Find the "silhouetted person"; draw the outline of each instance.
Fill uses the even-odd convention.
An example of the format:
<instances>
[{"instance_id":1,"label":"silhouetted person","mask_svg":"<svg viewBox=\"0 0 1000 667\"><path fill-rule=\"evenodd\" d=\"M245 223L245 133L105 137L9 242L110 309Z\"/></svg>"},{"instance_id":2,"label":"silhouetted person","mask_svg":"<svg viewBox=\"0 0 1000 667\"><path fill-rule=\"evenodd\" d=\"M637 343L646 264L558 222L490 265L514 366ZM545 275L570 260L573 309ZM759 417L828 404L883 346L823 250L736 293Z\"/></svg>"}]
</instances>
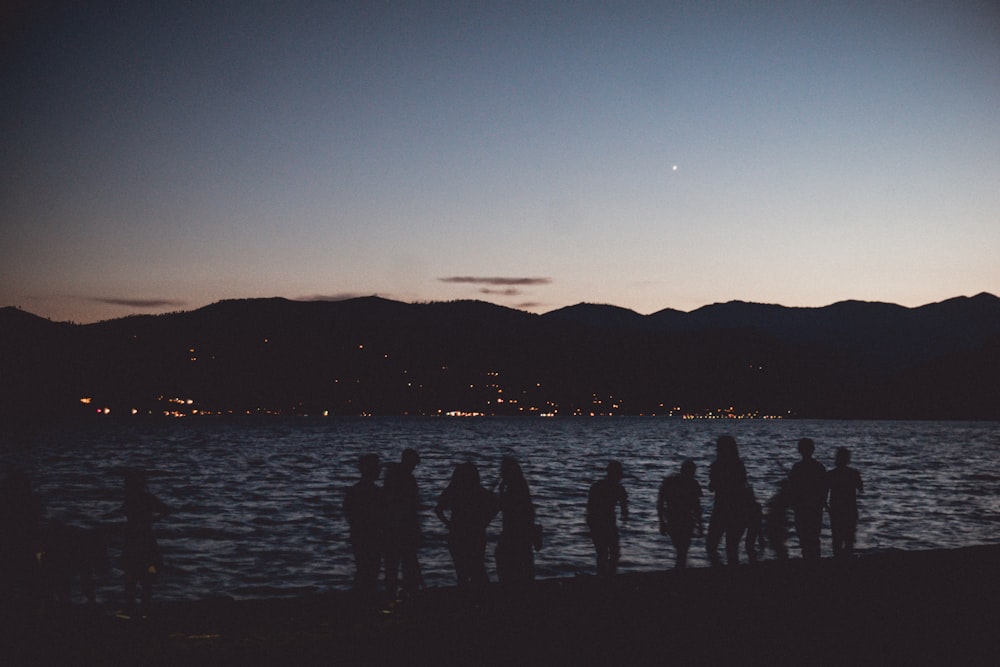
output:
<instances>
[{"instance_id":1,"label":"silhouetted person","mask_svg":"<svg viewBox=\"0 0 1000 667\"><path fill-rule=\"evenodd\" d=\"M714 502L709 524L706 546L707 555L712 565L719 565L718 546L724 534L726 538L727 563L731 566L739 565L739 552L740 538L745 527L745 514L744 507L747 476L745 467L739 456L736 440L730 436L720 436L716 443L717 456L709 469L709 490L714 493Z\"/></svg>"},{"instance_id":2,"label":"silhouetted person","mask_svg":"<svg viewBox=\"0 0 1000 667\"><path fill-rule=\"evenodd\" d=\"M381 560L384 517L384 502L383 491L376 483L380 473L379 455L370 453L360 456L358 464L361 479L347 490L344 501L344 513L350 527L350 539L356 567L353 589L360 592L369 593L376 589Z\"/></svg>"},{"instance_id":3,"label":"silhouetted person","mask_svg":"<svg viewBox=\"0 0 1000 667\"><path fill-rule=\"evenodd\" d=\"M481 485L479 470L472 462L463 462L455 467L450 483L441 494L435 507L435 513L448 529L447 544L454 563L458 586L463 587L472 585L481 586L489 582L485 564L486 534L487 526L497 514L498 506L496 496Z\"/></svg>"},{"instance_id":4,"label":"silhouetted person","mask_svg":"<svg viewBox=\"0 0 1000 667\"><path fill-rule=\"evenodd\" d=\"M797 534L803 558L807 560L815 560L820 558L820 537L822 526L822 516L827 494L827 477L825 467L813 458L815 447L813 440L809 438L801 438L798 443L798 450L802 458L792 466L789 476L789 489Z\"/></svg>"},{"instance_id":5,"label":"silhouetted person","mask_svg":"<svg viewBox=\"0 0 1000 667\"><path fill-rule=\"evenodd\" d=\"M702 490L700 485L695 478L696 467L694 461L687 459L681 464L679 473L668 476L661 484L658 495L657 506L660 534L669 536L676 552L676 568L686 568L687 556L695 531L702 535L702 511L700 501Z\"/></svg>"},{"instance_id":6,"label":"silhouetted person","mask_svg":"<svg viewBox=\"0 0 1000 667\"><path fill-rule=\"evenodd\" d=\"M788 530L788 523L787 514L791 504L787 480L782 480L777 483L777 489L768 501L764 519L764 532L767 542L775 553L777 560L785 560L788 556L786 542Z\"/></svg>"},{"instance_id":7,"label":"silhouetted person","mask_svg":"<svg viewBox=\"0 0 1000 667\"><path fill-rule=\"evenodd\" d=\"M3 580L0 595L19 599L23 602L39 600L41 580L41 573L37 555L41 548L40 520L43 514L43 505L33 493L30 479L21 469L15 468L10 470L0 490L0 576Z\"/></svg>"},{"instance_id":8,"label":"silhouetted person","mask_svg":"<svg viewBox=\"0 0 1000 667\"><path fill-rule=\"evenodd\" d=\"M851 460L850 450L840 446L836 451L834 468L828 472L829 502L828 502L832 540L833 553L835 557L851 556L853 551L858 518L857 495L864 490L859 472L848 465Z\"/></svg>"},{"instance_id":9,"label":"silhouetted person","mask_svg":"<svg viewBox=\"0 0 1000 667\"><path fill-rule=\"evenodd\" d=\"M499 508L502 513L502 529L495 552L497 575L502 584L521 584L534 580L534 548L536 535L535 512L528 484L518 461L514 457L504 456L501 462L501 467L498 500Z\"/></svg>"},{"instance_id":10,"label":"silhouetted person","mask_svg":"<svg viewBox=\"0 0 1000 667\"><path fill-rule=\"evenodd\" d=\"M420 493L413 471L421 460L415 450L408 448L403 451L400 463L391 464L387 467L384 483L385 514L384 551L387 591L393 599L399 590L398 580L400 565L402 568L402 591L411 595L422 587L422 578L417 554L420 543Z\"/></svg>"},{"instance_id":11,"label":"silhouetted person","mask_svg":"<svg viewBox=\"0 0 1000 667\"><path fill-rule=\"evenodd\" d=\"M125 576L125 594L126 614L131 615L134 610L137 586L141 586L141 597L142 613L147 616L150 607L153 584L162 568L162 557L153 532L153 523L169 514L167 506L155 496L148 492L146 486L146 475L144 471L129 471L125 478L125 497L123 509L126 516L125 539L122 556L122 563Z\"/></svg>"},{"instance_id":12,"label":"silhouetted person","mask_svg":"<svg viewBox=\"0 0 1000 667\"><path fill-rule=\"evenodd\" d=\"M613 460L608 463L606 477L596 482L590 487L587 505L586 520L596 552L598 575L610 575L615 574L620 557L619 535L616 520L616 506L620 507L622 522L628 522L628 505L627 494L621 483L623 472L622 464L618 461Z\"/></svg>"}]
</instances>

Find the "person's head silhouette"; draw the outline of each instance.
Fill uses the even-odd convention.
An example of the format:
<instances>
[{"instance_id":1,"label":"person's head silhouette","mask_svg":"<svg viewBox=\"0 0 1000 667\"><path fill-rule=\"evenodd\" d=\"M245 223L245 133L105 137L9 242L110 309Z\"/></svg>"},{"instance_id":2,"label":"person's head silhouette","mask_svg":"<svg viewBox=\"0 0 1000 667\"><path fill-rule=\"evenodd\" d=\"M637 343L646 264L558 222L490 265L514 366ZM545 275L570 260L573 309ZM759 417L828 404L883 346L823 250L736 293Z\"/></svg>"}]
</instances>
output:
<instances>
[{"instance_id":1,"label":"person's head silhouette","mask_svg":"<svg viewBox=\"0 0 1000 667\"><path fill-rule=\"evenodd\" d=\"M412 472L420 462L419 454L413 448L407 448L403 450L401 458L401 463L406 470Z\"/></svg>"},{"instance_id":2,"label":"person's head silhouette","mask_svg":"<svg viewBox=\"0 0 1000 667\"><path fill-rule=\"evenodd\" d=\"M724 435L717 438L716 445L718 459L730 460L739 458L738 450L736 441L734 437L728 435Z\"/></svg>"},{"instance_id":3,"label":"person's head silhouette","mask_svg":"<svg viewBox=\"0 0 1000 667\"><path fill-rule=\"evenodd\" d=\"M798 441L797 449L804 460L812 458L815 448L814 441L810 438L803 438Z\"/></svg>"},{"instance_id":4,"label":"person's head silhouette","mask_svg":"<svg viewBox=\"0 0 1000 667\"><path fill-rule=\"evenodd\" d=\"M851 452L845 447L838 447L835 454L835 465L838 467L846 467L851 462Z\"/></svg>"},{"instance_id":5,"label":"person's head silhouette","mask_svg":"<svg viewBox=\"0 0 1000 667\"><path fill-rule=\"evenodd\" d=\"M380 459L378 455L373 453L361 455L358 462L358 468L362 479L368 481L373 481L378 479L380 471Z\"/></svg>"}]
</instances>

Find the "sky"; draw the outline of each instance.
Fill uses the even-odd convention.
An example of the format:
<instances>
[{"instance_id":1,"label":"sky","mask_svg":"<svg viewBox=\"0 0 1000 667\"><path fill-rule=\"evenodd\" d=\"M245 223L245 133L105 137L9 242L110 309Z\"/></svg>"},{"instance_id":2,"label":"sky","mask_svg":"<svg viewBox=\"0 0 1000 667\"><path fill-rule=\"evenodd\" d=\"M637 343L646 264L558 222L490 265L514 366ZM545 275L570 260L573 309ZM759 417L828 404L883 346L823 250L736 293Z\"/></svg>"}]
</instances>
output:
<instances>
[{"instance_id":1,"label":"sky","mask_svg":"<svg viewBox=\"0 0 1000 667\"><path fill-rule=\"evenodd\" d=\"M477 299L539 313L582 302L612 304L644 313L736 300L818 307L849 299L918 305L985 291L1000 295L1000 3L947 1L785 2L171 2L28 2L0 11L0 303L60 321L90 322L134 314L189 310L228 298L336 299L374 295L408 302Z\"/></svg>"}]
</instances>

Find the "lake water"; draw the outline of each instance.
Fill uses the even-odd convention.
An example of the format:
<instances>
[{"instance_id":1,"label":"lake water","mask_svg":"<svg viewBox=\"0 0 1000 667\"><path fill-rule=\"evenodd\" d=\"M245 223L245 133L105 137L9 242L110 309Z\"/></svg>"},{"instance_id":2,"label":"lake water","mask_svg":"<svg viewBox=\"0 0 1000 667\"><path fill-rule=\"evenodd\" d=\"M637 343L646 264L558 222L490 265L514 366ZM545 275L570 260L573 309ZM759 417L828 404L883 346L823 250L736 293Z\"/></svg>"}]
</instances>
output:
<instances>
[{"instance_id":1,"label":"lake water","mask_svg":"<svg viewBox=\"0 0 1000 667\"><path fill-rule=\"evenodd\" d=\"M120 598L122 577L118 564L124 520L121 510L124 468L150 470L149 490L174 509L156 528L166 564L155 596L161 600L217 596L264 597L349 588L353 568L341 506L346 488L357 480L356 459L361 453L376 452L384 462L397 460L403 447L416 447L423 460L416 473L425 506L420 557L427 586L452 585L453 574L443 527L430 510L458 461L476 461L487 487L496 480L501 455L514 454L522 461L546 535L544 549L536 555L537 575L544 578L594 572L592 549L583 520L587 491L612 457L623 461L632 519L622 532L623 571L666 569L673 563L673 549L657 529L655 503L659 482L689 456L698 463L698 480L707 488L707 466L714 457L714 438L723 433L734 434L759 500L765 501L797 457L795 442L805 435L817 441L817 458L830 468L836 446L848 446L864 480L857 548L859 552L955 547L1000 542L1000 423L757 420L687 421L659 418L408 418L190 418L170 421L100 420L4 432L0 437L0 466L25 468L49 516L79 526L102 526L110 536L111 573L101 579L99 595L106 601ZM691 551L691 565L705 566L704 541L697 537ZM494 580L492 555L499 519L492 525L488 567ZM830 556L828 524L824 526L823 556ZM797 558L797 542L791 537L788 547ZM703 498L707 518L712 498Z\"/></svg>"}]
</instances>

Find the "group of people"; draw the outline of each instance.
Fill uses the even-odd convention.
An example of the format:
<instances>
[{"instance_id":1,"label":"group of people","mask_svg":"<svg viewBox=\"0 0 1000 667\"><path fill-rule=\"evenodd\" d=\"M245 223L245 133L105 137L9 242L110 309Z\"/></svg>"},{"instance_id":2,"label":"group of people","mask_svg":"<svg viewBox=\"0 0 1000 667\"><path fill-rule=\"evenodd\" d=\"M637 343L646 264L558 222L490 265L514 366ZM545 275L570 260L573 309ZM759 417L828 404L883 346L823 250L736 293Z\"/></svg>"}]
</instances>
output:
<instances>
[{"instance_id":1,"label":"group of people","mask_svg":"<svg viewBox=\"0 0 1000 667\"><path fill-rule=\"evenodd\" d=\"M859 472L850 466L850 451L842 447L837 449L833 468L829 471L814 458L815 444L809 437L798 440L799 461L795 463L764 509L756 499L734 437L722 436L716 441L716 458L709 468L709 490L715 496L706 539L707 556L713 565L719 564L718 547L724 535L727 561L729 565L738 565L740 542L744 537L748 560L756 563L759 544L769 543L779 559L788 558L785 542L788 511L793 513L795 530L804 560L817 560L820 556L820 541L824 508L829 514L833 554L837 557L849 556L853 553L858 517L857 496L864 489ZM684 567L694 534L703 534L701 500L702 488L695 478L695 463L689 459L683 462L679 473L666 478L660 488L657 504L661 533L669 536L676 549L677 567Z\"/></svg>"},{"instance_id":2,"label":"group of people","mask_svg":"<svg viewBox=\"0 0 1000 667\"><path fill-rule=\"evenodd\" d=\"M678 472L662 480L657 500L658 529L674 544L677 567L684 568L694 535L704 535L708 560L719 565L718 548L724 536L727 562L736 566L742 539L750 562L757 561L758 545L769 544L779 559L786 558L787 514L792 513L803 560L818 560L824 509L828 512L833 554L838 558L852 554L858 518L857 495L864 489L859 472L850 466L850 451L838 447L833 468L828 471L814 456L816 444L807 437L798 441L800 457L764 508L757 501L733 437L724 435L716 440L716 457L708 469L708 491L715 496L706 534L703 525L701 499L703 494L692 459L684 460ZM503 521L495 552L496 571L501 584L521 585L535 579L534 552L542 548L542 535L528 483L518 460L506 455L501 461L498 481L487 490L474 462L458 463L447 486L439 495L433 511L447 529L447 543L460 587L475 588L489 582L486 566L487 528L499 514ZM353 588L359 592L375 592L383 568L386 592L393 600L423 588L418 552L421 539L421 494L413 472L421 460L415 449L405 449L399 460L383 467L378 454L364 454L357 463L361 479L347 490L343 505L356 567ZM99 543L53 523L44 537L39 529L41 511L24 474L12 474L0 491L0 526L5 538L0 546L0 570L14 575L11 582L33 586L44 577L57 582L52 594L68 600L69 579L78 574L88 598L93 599L92 575L104 550ZM167 506L147 490L144 472L126 473L123 512L126 519L122 562L125 578L125 613L131 615L138 596L147 613L153 585L162 566L152 524L169 513ZM618 519L628 521L629 505L620 461L609 462L604 477L591 485L586 503L586 522L596 555L597 574L614 575L620 558Z\"/></svg>"},{"instance_id":3,"label":"group of people","mask_svg":"<svg viewBox=\"0 0 1000 667\"><path fill-rule=\"evenodd\" d=\"M0 580L0 594L7 603L37 605L38 614L46 614L52 606L61 607L69 604L73 580L79 580L81 590L91 604L96 603L95 576L107 570L107 546L104 533L99 528L86 529L68 525L54 519L43 522L44 507L32 490L30 478L19 469L13 469L0 487ZM121 564L125 579L125 607L119 615L130 618L134 613L137 599L141 600L140 614L148 615L154 584L162 567L161 555L153 530L154 523L169 514L167 506L147 490L146 474L139 470L129 470L124 476L124 502L120 509L125 517Z\"/></svg>"},{"instance_id":4,"label":"group of people","mask_svg":"<svg viewBox=\"0 0 1000 667\"><path fill-rule=\"evenodd\" d=\"M724 537L727 563L738 565L740 544L744 539L748 561L757 562L759 546L769 543L779 559L786 558L787 514L791 512L804 561L819 559L824 508L829 514L834 556L840 557L852 554L858 518L857 495L863 489L859 472L850 466L850 451L838 447L833 468L828 471L814 457L815 443L807 437L798 441L800 457L764 508L757 500L734 437L721 435L716 442L716 459L708 468L708 491L715 495L708 526L704 531L701 502L702 488L696 477L696 464L687 458L678 472L662 480L657 501L659 529L674 545L677 567L685 567L694 535L704 535L708 559L714 566L721 563L717 550ZM438 497L434 511L447 530L447 543L460 587L475 587L489 582L486 568L487 526L501 513L502 526L495 553L497 575L502 584L530 582L534 577L534 551L541 548L541 534L527 480L517 459L507 456L501 462L499 481L492 490L484 487L476 464L466 461L455 466L450 482ZM388 595L396 596L399 565L403 567L403 593L421 587L420 570L416 554L420 538L418 489L412 473L420 458L414 450L406 449L399 463L388 464L383 487L377 485L381 465L377 454L364 454L359 461L360 480L347 491L344 504L356 566L355 590L375 591L382 561ZM628 495L622 483L624 471L621 461L609 461L605 476L590 486L586 507L586 522L596 555L596 569L599 576L615 574L620 558L618 519L629 520Z\"/></svg>"},{"instance_id":5,"label":"group of people","mask_svg":"<svg viewBox=\"0 0 1000 667\"><path fill-rule=\"evenodd\" d=\"M503 584L525 583L534 580L534 551L541 548L541 535L528 485L518 460L505 456L501 462L499 480L495 489L484 488L477 466L469 461L456 465L449 483L438 498L434 511L448 531L447 543L460 587L476 587L488 582L486 566L487 527L498 514L502 514L502 528L495 554L498 577ZM387 594L392 598L414 592L423 586L417 554L420 540L420 497L413 471L420 460L416 450L405 449L399 462L387 464L383 486L377 486L381 465L377 454L365 454L359 458L360 480L346 491L344 506L356 567L354 590L371 593L377 586L380 564L384 563ZM402 583L398 578L402 567Z\"/></svg>"}]
</instances>

